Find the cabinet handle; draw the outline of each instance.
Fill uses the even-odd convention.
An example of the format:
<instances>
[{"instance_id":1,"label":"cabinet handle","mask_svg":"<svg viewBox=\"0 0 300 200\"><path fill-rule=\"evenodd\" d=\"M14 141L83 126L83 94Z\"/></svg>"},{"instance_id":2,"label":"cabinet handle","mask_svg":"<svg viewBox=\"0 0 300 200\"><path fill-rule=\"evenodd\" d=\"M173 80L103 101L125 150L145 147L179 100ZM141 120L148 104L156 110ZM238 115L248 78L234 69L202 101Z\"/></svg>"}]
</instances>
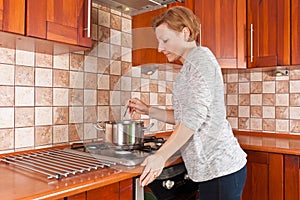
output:
<instances>
[{"instance_id":1,"label":"cabinet handle","mask_svg":"<svg viewBox=\"0 0 300 200\"><path fill-rule=\"evenodd\" d=\"M252 23L250 26L250 61L252 64L253 60L253 34L254 30L253 25Z\"/></svg>"},{"instance_id":2,"label":"cabinet handle","mask_svg":"<svg viewBox=\"0 0 300 200\"><path fill-rule=\"evenodd\" d=\"M199 45L202 46L202 24L200 24L199 29L200 27L199 38Z\"/></svg>"},{"instance_id":3,"label":"cabinet handle","mask_svg":"<svg viewBox=\"0 0 300 200\"><path fill-rule=\"evenodd\" d=\"M87 21L88 25L87 30L87 37L90 38L91 36L91 0L88 0L88 17Z\"/></svg>"}]
</instances>

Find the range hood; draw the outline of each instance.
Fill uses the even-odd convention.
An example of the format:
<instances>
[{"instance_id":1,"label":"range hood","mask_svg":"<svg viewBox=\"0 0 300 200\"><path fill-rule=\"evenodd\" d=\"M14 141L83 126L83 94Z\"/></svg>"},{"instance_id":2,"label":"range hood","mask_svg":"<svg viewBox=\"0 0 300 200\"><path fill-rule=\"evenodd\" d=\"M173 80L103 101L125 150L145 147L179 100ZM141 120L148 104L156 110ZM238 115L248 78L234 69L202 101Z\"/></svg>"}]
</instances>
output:
<instances>
[{"instance_id":1,"label":"range hood","mask_svg":"<svg viewBox=\"0 0 300 200\"><path fill-rule=\"evenodd\" d=\"M165 5L175 2L184 2L184 0L93 0L93 4L94 3L105 6L112 9L120 11L131 16L158 9L165 7L167 6Z\"/></svg>"}]
</instances>

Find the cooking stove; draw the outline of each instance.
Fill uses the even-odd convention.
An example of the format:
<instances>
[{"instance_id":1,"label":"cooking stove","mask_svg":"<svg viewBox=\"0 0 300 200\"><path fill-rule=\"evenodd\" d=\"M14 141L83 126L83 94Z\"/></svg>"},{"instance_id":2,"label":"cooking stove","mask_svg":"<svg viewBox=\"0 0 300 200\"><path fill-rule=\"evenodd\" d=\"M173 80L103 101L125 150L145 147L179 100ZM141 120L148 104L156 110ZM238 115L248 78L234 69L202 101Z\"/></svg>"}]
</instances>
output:
<instances>
[{"instance_id":1,"label":"cooking stove","mask_svg":"<svg viewBox=\"0 0 300 200\"><path fill-rule=\"evenodd\" d=\"M137 145L129 145L117 146L113 144L105 142L97 142L85 143L76 143L72 144L70 149L67 150L76 153L85 154L89 154L98 159L113 162L120 165L129 166L134 166L142 163L145 158L151 154L157 151L160 147L165 141L165 139L152 136L145 136L143 144Z\"/></svg>"}]
</instances>

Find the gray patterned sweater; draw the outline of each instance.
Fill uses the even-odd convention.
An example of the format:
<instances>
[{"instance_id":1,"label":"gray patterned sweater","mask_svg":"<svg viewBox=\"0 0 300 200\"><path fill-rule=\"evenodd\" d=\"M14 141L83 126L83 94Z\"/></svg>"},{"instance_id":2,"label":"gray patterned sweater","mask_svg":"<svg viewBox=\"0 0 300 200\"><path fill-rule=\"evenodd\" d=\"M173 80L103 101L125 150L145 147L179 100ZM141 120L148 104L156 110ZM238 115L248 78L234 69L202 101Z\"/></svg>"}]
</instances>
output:
<instances>
[{"instance_id":1,"label":"gray patterned sweater","mask_svg":"<svg viewBox=\"0 0 300 200\"><path fill-rule=\"evenodd\" d=\"M217 62L215 57L207 47L197 47L191 51L177 77L173 92L173 98L172 98L174 109L175 122L177 125L180 121L186 126L195 131L194 135L190 139L181 149L181 153L187 169L188 173L192 180L199 182L230 174L239 170L246 164L246 154L241 148L233 134L232 129L226 118L226 108L224 102L224 88L221 70Z\"/></svg>"}]
</instances>

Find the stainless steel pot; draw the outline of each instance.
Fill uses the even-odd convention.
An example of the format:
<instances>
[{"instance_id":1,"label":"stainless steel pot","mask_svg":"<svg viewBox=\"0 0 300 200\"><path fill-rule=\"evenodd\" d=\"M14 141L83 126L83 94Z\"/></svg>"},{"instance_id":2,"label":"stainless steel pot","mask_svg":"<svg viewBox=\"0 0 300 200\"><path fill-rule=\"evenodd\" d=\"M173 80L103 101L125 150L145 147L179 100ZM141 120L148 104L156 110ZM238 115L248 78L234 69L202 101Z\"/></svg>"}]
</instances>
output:
<instances>
[{"instance_id":1,"label":"stainless steel pot","mask_svg":"<svg viewBox=\"0 0 300 200\"><path fill-rule=\"evenodd\" d=\"M123 120L121 121L102 121L95 123L94 122L94 127L98 130L105 131L105 141L108 142L112 143L119 146L132 146L141 145L143 144L144 136L144 131L150 129L153 125L153 123L151 124L146 128L144 126L144 122L142 121L127 120Z\"/></svg>"}]
</instances>

